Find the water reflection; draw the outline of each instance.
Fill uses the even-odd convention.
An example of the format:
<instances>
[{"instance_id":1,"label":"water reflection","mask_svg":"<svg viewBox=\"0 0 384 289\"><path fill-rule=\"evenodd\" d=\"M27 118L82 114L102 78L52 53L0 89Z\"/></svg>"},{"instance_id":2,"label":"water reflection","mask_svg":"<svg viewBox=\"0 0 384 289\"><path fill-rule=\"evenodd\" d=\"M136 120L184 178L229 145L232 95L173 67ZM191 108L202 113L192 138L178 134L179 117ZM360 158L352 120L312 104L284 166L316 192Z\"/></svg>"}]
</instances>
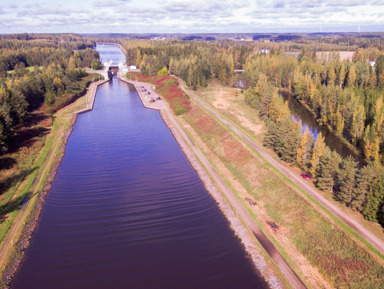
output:
<instances>
[{"instance_id":1,"label":"water reflection","mask_svg":"<svg viewBox=\"0 0 384 289\"><path fill-rule=\"evenodd\" d=\"M362 156L357 154L352 150L345 144L332 132L327 129L327 127L319 125L316 120L312 113L297 100L289 93L280 92L284 99L288 101L292 119L298 122L301 121L303 127L302 132L304 132L306 128L313 134L316 139L320 131L325 140L325 144L331 149L339 153L342 157L346 158L347 156L352 155L359 164L361 166L365 164L365 160Z\"/></svg>"}]
</instances>

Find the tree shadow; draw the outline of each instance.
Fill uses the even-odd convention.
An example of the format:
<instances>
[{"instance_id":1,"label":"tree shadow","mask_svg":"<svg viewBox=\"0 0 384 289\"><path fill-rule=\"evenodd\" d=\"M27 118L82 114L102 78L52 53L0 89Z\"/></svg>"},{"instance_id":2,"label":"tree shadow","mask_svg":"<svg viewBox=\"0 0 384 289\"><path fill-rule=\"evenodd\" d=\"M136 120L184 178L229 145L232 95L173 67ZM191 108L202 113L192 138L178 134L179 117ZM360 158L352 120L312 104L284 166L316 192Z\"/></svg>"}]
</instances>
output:
<instances>
[{"instance_id":1,"label":"tree shadow","mask_svg":"<svg viewBox=\"0 0 384 289\"><path fill-rule=\"evenodd\" d=\"M0 171L2 170L6 170L10 169L17 163L15 159L10 157L4 156L6 157L0 157Z\"/></svg>"},{"instance_id":2,"label":"tree shadow","mask_svg":"<svg viewBox=\"0 0 384 289\"><path fill-rule=\"evenodd\" d=\"M51 118L52 117L48 115L40 112L36 112L32 113L29 113L24 121L25 124L29 126L34 126L39 124L42 122Z\"/></svg>"},{"instance_id":3,"label":"tree shadow","mask_svg":"<svg viewBox=\"0 0 384 289\"><path fill-rule=\"evenodd\" d=\"M17 174L9 177L4 180L0 182L0 195L1 195L9 189L15 182L20 181L20 182L27 176L32 173L35 169L36 168L31 168L33 169L24 170Z\"/></svg>"},{"instance_id":4,"label":"tree shadow","mask_svg":"<svg viewBox=\"0 0 384 289\"><path fill-rule=\"evenodd\" d=\"M11 200L7 203L0 206L0 222L1 224L4 220L5 221L7 215L12 212L19 209L23 205L31 198L32 194L30 193L26 194L28 195L23 195Z\"/></svg>"},{"instance_id":5,"label":"tree shadow","mask_svg":"<svg viewBox=\"0 0 384 289\"><path fill-rule=\"evenodd\" d=\"M13 153L17 152L23 147L28 147L32 146L34 142L36 142L39 138L44 136L48 134L50 130L46 128L42 127L35 127L31 128L27 128L18 130L15 135L11 138L8 149L8 153Z\"/></svg>"}]
</instances>

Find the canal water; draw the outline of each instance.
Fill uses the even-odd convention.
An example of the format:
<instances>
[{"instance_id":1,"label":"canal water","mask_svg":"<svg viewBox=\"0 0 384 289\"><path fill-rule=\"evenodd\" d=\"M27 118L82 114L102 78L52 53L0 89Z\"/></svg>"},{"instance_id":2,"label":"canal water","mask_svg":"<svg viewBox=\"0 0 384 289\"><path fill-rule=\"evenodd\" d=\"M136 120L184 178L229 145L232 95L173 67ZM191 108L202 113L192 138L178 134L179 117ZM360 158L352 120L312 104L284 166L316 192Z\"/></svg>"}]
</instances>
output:
<instances>
[{"instance_id":1,"label":"canal water","mask_svg":"<svg viewBox=\"0 0 384 289\"><path fill-rule=\"evenodd\" d=\"M306 128L313 134L316 140L318 133L321 132L322 136L325 137L325 142L328 147L338 153L344 158L350 155L353 156L360 166L363 166L365 163L364 159L361 155L357 154L347 145L341 141L339 137L338 137L325 126L319 125L314 117L310 111L289 93L280 92L284 99L288 101L292 119L298 122L302 121L303 133Z\"/></svg>"},{"instance_id":2,"label":"canal water","mask_svg":"<svg viewBox=\"0 0 384 289\"><path fill-rule=\"evenodd\" d=\"M39 224L32 237L31 245L27 251L25 259L12 284L12 288L219 288L267 288L265 282L259 277L246 253L213 199L209 195L157 111L145 109L133 87L115 79L99 87L93 111L79 115L67 145L66 152L44 206ZM97 45L102 58L118 60L122 54L115 45Z\"/></svg>"}]
</instances>

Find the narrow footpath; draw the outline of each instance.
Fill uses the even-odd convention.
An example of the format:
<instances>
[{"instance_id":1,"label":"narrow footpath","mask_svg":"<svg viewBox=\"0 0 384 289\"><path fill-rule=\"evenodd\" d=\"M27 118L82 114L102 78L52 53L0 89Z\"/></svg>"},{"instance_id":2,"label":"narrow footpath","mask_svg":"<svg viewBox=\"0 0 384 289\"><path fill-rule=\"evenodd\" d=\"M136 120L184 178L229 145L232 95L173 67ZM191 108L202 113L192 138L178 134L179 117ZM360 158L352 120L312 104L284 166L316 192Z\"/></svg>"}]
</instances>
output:
<instances>
[{"instance_id":1,"label":"narrow footpath","mask_svg":"<svg viewBox=\"0 0 384 289\"><path fill-rule=\"evenodd\" d=\"M218 119L226 126L242 139L246 143L255 150L268 162L276 169L289 178L293 182L308 194L311 196L331 213L338 218L352 229L374 247L382 254L384 254L384 242L378 238L372 233L356 221L339 209L337 206L326 199L316 190L303 181L303 179L286 168L274 159L257 144L242 132L230 122L224 118L214 110L210 108L207 104L202 101L193 93L185 88L182 80L178 78L181 89L190 96L193 100Z\"/></svg>"},{"instance_id":2,"label":"narrow footpath","mask_svg":"<svg viewBox=\"0 0 384 289\"><path fill-rule=\"evenodd\" d=\"M208 160L205 156L195 144L184 129L175 118L169 108L163 100L158 100L154 102L146 101L145 96L140 87L143 87L157 98L158 96L156 92L152 90L151 85L147 83L135 81L130 81L124 78L119 78L123 81L134 85L138 92L144 106L149 108L159 110L164 120L169 127L170 125L166 122L170 121L172 126L171 130L174 134L176 139L185 152L186 147L192 151L194 155L200 162L204 168L212 178L218 188L225 196L236 212L260 243L284 276L293 288L301 289L306 287L280 254L273 244L269 240L244 207ZM176 133L182 138L178 138L173 129L177 130Z\"/></svg>"}]
</instances>

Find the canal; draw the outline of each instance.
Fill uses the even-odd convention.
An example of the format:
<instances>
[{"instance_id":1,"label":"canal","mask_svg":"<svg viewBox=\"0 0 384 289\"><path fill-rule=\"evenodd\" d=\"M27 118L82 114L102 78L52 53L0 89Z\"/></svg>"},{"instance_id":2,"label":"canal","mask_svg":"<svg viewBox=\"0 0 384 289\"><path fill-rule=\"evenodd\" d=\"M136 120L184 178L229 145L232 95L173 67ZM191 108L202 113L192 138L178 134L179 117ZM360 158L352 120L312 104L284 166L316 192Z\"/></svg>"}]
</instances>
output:
<instances>
[{"instance_id":1,"label":"canal","mask_svg":"<svg viewBox=\"0 0 384 289\"><path fill-rule=\"evenodd\" d=\"M79 115L67 145L66 152L44 206L38 226L34 233L24 261L11 284L13 288L230 288L268 288L256 271L250 259L215 202L207 192L158 112L144 108L134 88L114 78L109 82L99 87L93 111ZM113 58L114 62L123 60L124 56L115 45L98 45L97 49L104 60Z\"/></svg>"}]
</instances>

